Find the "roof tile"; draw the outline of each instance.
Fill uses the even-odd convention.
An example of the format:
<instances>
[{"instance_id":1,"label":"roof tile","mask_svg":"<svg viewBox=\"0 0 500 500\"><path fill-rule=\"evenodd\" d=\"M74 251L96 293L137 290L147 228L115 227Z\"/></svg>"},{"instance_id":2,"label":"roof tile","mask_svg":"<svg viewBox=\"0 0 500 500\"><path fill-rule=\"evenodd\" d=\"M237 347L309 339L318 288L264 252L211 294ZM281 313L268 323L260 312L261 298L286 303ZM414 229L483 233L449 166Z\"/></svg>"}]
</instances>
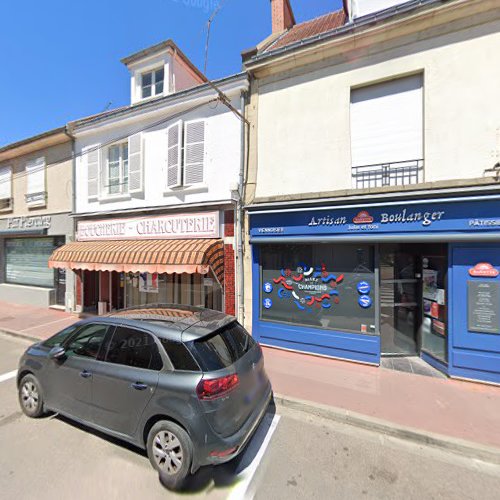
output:
<instances>
[{"instance_id":1,"label":"roof tile","mask_svg":"<svg viewBox=\"0 0 500 500\"><path fill-rule=\"evenodd\" d=\"M346 18L344 10L342 9L332 12L309 21L304 22L296 25L287 31L273 43L268 46L263 52L268 52L285 47L299 41L333 30L342 26L345 24Z\"/></svg>"}]
</instances>

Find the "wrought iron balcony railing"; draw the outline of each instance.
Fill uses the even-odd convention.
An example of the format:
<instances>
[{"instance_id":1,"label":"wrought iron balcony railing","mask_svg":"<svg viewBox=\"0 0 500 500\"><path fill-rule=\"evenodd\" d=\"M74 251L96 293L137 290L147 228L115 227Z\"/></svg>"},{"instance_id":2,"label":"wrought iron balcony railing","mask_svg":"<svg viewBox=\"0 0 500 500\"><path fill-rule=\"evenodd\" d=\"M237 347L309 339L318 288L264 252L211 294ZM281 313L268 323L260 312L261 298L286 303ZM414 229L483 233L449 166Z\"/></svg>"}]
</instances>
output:
<instances>
[{"instance_id":1,"label":"wrought iron balcony railing","mask_svg":"<svg viewBox=\"0 0 500 500\"><path fill-rule=\"evenodd\" d=\"M48 192L44 191L43 192L31 193L25 194L25 198L26 204L30 207L45 206L47 202L47 193Z\"/></svg>"},{"instance_id":2,"label":"wrought iron balcony railing","mask_svg":"<svg viewBox=\"0 0 500 500\"><path fill-rule=\"evenodd\" d=\"M423 182L423 175L424 159L412 160L389 163L360 166L352 167L353 187L357 189L382 187L387 186L398 186L414 184Z\"/></svg>"}]
</instances>

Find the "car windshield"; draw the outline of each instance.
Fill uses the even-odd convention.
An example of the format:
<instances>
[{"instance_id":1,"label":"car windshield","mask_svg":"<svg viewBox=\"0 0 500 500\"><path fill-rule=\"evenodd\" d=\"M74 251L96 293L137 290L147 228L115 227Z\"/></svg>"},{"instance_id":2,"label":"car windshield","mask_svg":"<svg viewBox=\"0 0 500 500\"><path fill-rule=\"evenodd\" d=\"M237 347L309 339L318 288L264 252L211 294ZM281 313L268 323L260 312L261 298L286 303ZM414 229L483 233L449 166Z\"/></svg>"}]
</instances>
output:
<instances>
[{"instance_id":1,"label":"car windshield","mask_svg":"<svg viewBox=\"0 0 500 500\"><path fill-rule=\"evenodd\" d=\"M211 371L225 368L233 364L237 361L249 350L255 345L255 341L238 322L234 322L211 335L190 343L191 349L194 355L203 371Z\"/></svg>"}]
</instances>

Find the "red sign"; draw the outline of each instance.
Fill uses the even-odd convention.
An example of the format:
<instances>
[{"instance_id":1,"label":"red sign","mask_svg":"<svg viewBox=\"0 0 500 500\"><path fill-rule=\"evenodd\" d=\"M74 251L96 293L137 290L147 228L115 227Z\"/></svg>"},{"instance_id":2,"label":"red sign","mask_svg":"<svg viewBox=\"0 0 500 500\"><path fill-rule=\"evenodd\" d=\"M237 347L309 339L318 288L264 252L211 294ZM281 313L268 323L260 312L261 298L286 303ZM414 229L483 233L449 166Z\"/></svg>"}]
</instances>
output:
<instances>
[{"instance_id":1,"label":"red sign","mask_svg":"<svg viewBox=\"0 0 500 500\"><path fill-rule=\"evenodd\" d=\"M373 223L374 219L369 213L368 211L361 211L353 218L353 222L356 224L369 224Z\"/></svg>"},{"instance_id":2,"label":"red sign","mask_svg":"<svg viewBox=\"0 0 500 500\"><path fill-rule=\"evenodd\" d=\"M500 272L496 269L489 263L477 263L473 268L469 269L470 276L477 277L489 277L493 278L499 276Z\"/></svg>"}]
</instances>

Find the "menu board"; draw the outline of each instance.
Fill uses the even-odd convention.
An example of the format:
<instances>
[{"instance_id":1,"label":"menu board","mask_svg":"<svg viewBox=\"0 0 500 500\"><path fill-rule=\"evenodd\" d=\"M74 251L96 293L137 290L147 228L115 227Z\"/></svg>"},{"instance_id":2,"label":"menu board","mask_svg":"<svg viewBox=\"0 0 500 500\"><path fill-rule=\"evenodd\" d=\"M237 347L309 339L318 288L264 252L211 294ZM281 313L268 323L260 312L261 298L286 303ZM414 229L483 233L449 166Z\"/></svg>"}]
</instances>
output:
<instances>
[{"instance_id":1,"label":"menu board","mask_svg":"<svg viewBox=\"0 0 500 500\"><path fill-rule=\"evenodd\" d=\"M499 282L488 280L468 280L468 330L472 332L496 334L500 334L500 307Z\"/></svg>"}]
</instances>

